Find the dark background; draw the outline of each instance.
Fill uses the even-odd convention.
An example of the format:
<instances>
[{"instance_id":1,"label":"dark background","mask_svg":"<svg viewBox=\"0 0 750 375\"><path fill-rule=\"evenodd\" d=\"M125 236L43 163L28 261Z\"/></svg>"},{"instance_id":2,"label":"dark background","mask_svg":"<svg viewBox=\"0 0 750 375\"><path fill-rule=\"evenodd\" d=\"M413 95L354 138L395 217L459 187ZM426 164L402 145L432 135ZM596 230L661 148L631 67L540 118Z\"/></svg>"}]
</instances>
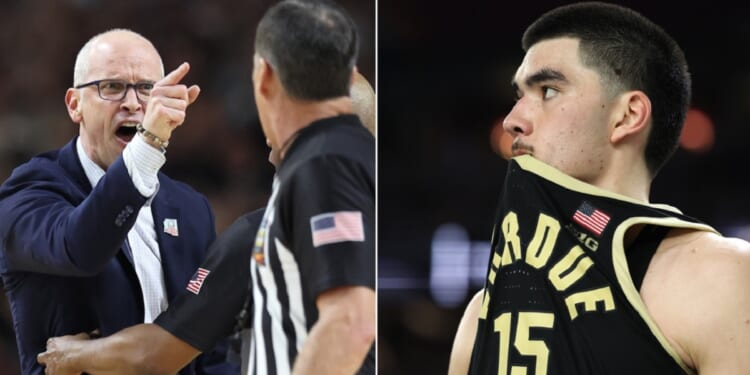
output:
<instances>
[{"instance_id":1,"label":"dark background","mask_svg":"<svg viewBox=\"0 0 750 375\"><path fill-rule=\"evenodd\" d=\"M470 283L448 277L442 288L430 290L431 278L466 271L466 243L458 243L452 253L443 249L442 258L448 261L439 267L430 252L436 228L449 222L463 227L474 249L487 247L506 162L494 152L490 142L491 127L512 109L514 92L508 84L524 55L519 42L524 29L542 13L564 2L546 1L457 1L447 2L378 0L379 146L379 363L380 374L445 374L452 340L466 300L483 285L487 259L480 250L469 262ZM662 26L684 48L693 78L693 106L708 114L715 127L715 141L711 149L699 154L682 148L654 181L651 201L671 204L719 229L723 234L750 239L750 201L747 197L747 141L750 134L750 24L747 20L748 8L729 7L721 2L680 2L622 1ZM452 303L440 302L440 291L457 296Z\"/></svg>"},{"instance_id":2,"label":"dark background","mask_svg":"<svg viewBox=\"0 0 750 375\"><path fill-rule=\"evenodd\" d=\"M251 77L253 45L255 28L264 11L276 1L264 0L0 0L0 181L4 181L15 167L38 153L60 147L78 133L78 126L71 123L64 105L65 90L72 84L75 57L85 42L94 35L113 28L129 28L150 39L162 56L167 73L184 61L191 63L191 70L182 82L200 85L202 90L198 100L188 109L186 122L173 134L163 171L172 177L187 182L208 197L216 215L219 234L240 214L265 205L270 191L273 169L267 161L268 150L258 120L252 94ZM361 49L358 69L375 86L375 1L340 0L359 26ZM0 298L0 375L19 374L9 308L3 294Z\"/></svg>"}]
</instances>

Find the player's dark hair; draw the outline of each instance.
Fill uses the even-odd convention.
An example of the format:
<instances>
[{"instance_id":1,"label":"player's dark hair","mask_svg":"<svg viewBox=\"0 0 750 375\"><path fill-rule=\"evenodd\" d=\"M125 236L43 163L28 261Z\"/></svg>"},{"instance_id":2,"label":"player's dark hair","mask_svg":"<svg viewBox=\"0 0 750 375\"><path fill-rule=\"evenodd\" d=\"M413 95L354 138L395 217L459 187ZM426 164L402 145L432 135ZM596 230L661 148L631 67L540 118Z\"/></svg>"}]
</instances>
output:
<instances>
[{"instance_id":1,"label":"player's dark hair","mask_svg":"<svg viewBox=\"0 0 750 375\"><path fill-rule=\"evenodd\" d=\"M255 51L269 63L277 74L286 92L294 98L309 100L323 100L341 96L348 96L352 71L356 61L359 45L358 35L354 21L343 9L331 1L323 0L286 0L275 5L268 10L257 27L255 43Z\"/></svg>"},{"instance_id":2,"label":"player's dark hair","mask_svg":"<svg viewBox=\"0 0 750 375\"><path fill-rule=\"evenodd\" d=\"M562 6L544 14L526 29L522 39L522 46L525 51L540 41L561 37L579 38L579 53L582 63L598 72L601 76L604 84L610 88L612 94L617 94L630 90L641 90L648 96L652 104L652 125L645 151L645 160L651 174L656 175L677 148L680 135L690 101L691 91L691 81L684 53L673 39L660 27L633 10L612 4L589 2Z\"/></svg>"}]
</instances>

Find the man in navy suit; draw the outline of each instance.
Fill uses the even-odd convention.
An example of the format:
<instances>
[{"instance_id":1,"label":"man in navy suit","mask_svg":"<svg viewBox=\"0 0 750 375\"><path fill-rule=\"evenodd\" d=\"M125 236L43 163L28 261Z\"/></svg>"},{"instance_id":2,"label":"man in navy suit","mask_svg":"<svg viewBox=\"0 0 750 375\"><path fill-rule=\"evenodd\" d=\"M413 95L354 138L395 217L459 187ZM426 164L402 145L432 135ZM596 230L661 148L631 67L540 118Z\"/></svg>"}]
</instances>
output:
<instances>
[{"instance_id":1,"label":"man in navy suit","mask_svg":"<svg viewBox=\"0 0 750 375\"><path fill-rule=\"evenodd\" d=\"M183 183L172 180L160 172L172 132L185 121L185 110L199 96L200 88L179 83L190 69L186 62L165 77L160 55L148 40L132 31L117 29L95 36L80 50L75 63L74 86L66 91L65 101L71 121L79 125L79 135L60 149L37 156L15 169L11 176L0 188L0 268L10 305L24 374L42 374L45 370L36 363L36 355L44 350L48 337L99 329L104 336L138 323L149 323L165 309L169 300L187 285L215 236L213 214L206 198ZM204 354L179 373L183 374L206 373L237 373L237 367L224 362L221 344L216 351Z\"/></svg>"},{"instance_id":2,"label":"man in navy suit","mask_svg":"<svg viewBox=\"0 0 750 375\"><path fill-rule=\"evenodd\" d=\"M47 343L47 351L38 356L39 361L46 366L46 374L53 375L78 374L82 372L114 374L172 374L199 355L207 348L211 348L218 339L226 336L234 329L242 337L249 338L247 329L251 328L249 309L253 308L252 297L248 288L251 281L250 264L257 231L264 215L264 209L260 209L239 217L227 230L219 235L208 251L208 255L200 267L209 272L197 294L184 290L171 300L169 308L158 317L153 324L140 324L100 339L90 340L89 334L70 335L50 339ZM352 109L359 117L362 123L374 136L376 132L375 105L375 92L365 77L355 71L350 91ZM278 149L271 149L268 160L277 168L281 162ZM247 347L251 344L249 340L241 344Z\"/></svg>"}]
</instances>

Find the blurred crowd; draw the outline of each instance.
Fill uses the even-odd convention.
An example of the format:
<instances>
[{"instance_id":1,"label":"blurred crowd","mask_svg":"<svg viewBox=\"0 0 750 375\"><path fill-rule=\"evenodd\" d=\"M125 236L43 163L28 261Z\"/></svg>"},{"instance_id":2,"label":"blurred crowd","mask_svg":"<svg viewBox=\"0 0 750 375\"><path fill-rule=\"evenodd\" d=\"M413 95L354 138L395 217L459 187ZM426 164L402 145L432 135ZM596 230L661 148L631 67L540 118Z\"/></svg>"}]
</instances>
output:
<instances>
[{"instance_id":1,"label":"blurred crowd","mask_svg":"<svg viewBox=\"0 0 750 375\"><path fill-rule=\"evenodd\" d=\"M163 171L172 177L186 182L208 197L215 213L217 229L219 233L242 213L265 205L270 191L273 169L267 160L268 151L257 117L251 86L251 68L255 27L263 13L275 1L205 0L2 0L0 4L0 152L0 179L5 180L16 166L38 153L58 148L77 134L78 128L68 117L63 101L66 89L72 85L74 60L78 51L90 37L113 28L129 28L149 38L161 54L167 73L186 60L192 66L184 82L201 86L200 98L188 109L186 122L173 134ZM361 46L358 70L375 86L375 1L339 0L359 25ZM3 295L0 299L0 375L18 374L14 335L7 303Z\"/></svg>"}]
</instances>

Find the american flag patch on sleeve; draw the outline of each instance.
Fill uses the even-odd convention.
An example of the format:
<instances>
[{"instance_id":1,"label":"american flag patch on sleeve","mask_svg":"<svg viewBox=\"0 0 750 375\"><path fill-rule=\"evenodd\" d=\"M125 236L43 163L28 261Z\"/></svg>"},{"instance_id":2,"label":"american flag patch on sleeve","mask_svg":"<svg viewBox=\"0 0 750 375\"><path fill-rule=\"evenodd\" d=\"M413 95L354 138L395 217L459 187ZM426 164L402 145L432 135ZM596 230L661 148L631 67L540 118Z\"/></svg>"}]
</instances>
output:
<instances>
[{"instance_id":1,"label":"american flag patch on sleeve","mask_svg":"<svg viewBox=\"0 0 750 375\"><path fill-rule=\"evenodd\" d=\"M364 228L361 211L337 211L339 212L325 213L314 216L310 219L313 245L317 247L328 244L350 241L364 242Z\"/></svg>"},{"instance_id":2,"label":"american flag patch on sleeve","mask_svg":"<svg viewBox=\"0 0 750 375\"><path fill-rule=\"evenodd\" d=\"M205 279L211 271L202 268L198 268L187 285L186 289L191 292L197 295L199 294L200 290Z\"/></svg>"}]
</instances>

